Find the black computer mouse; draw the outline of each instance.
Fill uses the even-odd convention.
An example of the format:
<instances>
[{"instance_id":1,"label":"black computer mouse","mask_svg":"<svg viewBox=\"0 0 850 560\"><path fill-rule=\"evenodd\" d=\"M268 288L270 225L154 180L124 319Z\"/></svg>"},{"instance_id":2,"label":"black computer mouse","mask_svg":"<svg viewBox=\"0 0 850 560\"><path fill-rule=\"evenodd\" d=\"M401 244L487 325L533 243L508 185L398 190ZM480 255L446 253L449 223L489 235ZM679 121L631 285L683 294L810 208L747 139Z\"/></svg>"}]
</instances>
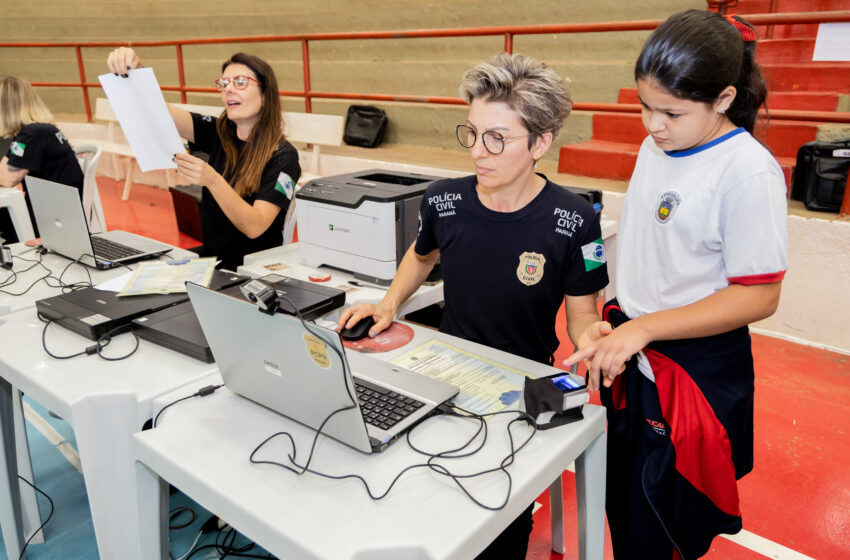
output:
<instances>
[{"instance_id":1,"label":"black computer mouse","mask_svg":"<svg viewBox=\"0 0 850 560\"><path fill-rule=\"evenodd\" d=\"M368 336L369 331L375 322L372 316L368 316L358 321L355 325L349 328L344 328L340 331L340 335L344 340L353 341L359 340Z\"/></svg>"}]
</instances>

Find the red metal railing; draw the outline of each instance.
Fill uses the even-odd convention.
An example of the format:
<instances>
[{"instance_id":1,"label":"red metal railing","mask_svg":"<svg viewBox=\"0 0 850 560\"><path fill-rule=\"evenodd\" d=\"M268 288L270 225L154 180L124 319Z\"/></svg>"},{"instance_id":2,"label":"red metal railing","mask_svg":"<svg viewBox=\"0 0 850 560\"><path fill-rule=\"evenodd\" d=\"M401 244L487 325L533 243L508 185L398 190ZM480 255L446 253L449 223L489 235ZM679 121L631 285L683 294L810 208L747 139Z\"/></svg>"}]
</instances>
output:
<instances>
[{"instance_id":1,"label":"red metal railing","mask_svg":"<svg viewBox=\"0 0 850 560\"><path fill-rule=\"evenodd\" d=\"M214 87L186 86L183 59L183 45L275 42L300 42L302 46L303 90L280 90L281 95L305 98L305 111L311 112L313 98L427 103L461 105L465 103L460 98L434 96L341 92L313 91L311 87L309 45L310 41L400 39L409 38L434 38L488 36L504 36L504 50L512 53L514 36L519 35L579 33L652 30L664 20L641 20L625 22L607 22L494 27L334 33L318 33L260 36L129 42L0 42L0 47L75 48L80 78L80 82L31 82L36 87L72 87L81 88L87 119L92 120L91 105L88 88L100 88L100 83L86 82L81 48L130 46L137 47L175 47L179 80L179 85L161 85L162 90L180 92L181 101L186 103L186 92L216 92ZM769 25L801 23L850 22L850 10L842 11L747 15L742 17L754 25ZM777 119L841 123L850 123L850 113L819 111L772 110L771 115ZM636 113L640 111L640 105L632 104L576 102L573 109L580 111L602 111Z\"/></svg>"}]
</instances>

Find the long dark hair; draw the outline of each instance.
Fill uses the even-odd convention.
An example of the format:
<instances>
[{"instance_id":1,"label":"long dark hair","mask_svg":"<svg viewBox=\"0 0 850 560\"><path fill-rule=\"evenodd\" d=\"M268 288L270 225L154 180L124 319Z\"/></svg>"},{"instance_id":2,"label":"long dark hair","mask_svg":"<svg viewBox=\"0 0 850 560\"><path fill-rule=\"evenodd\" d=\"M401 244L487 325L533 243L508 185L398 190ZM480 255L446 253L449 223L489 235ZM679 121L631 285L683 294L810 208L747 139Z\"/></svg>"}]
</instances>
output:
<instances>
[{"instance_id":1,"label":"long dark hair","mask_svg":"<svg viewBox=\"0 0 850 560\"><path fill-rule=\"evenodd\" d=\"M765 102L767 94L766 82L755 60L756 40L745 41L736 25L716 13L700 10L689 10L671 16L654 31L645 44L635 65L635 80L647 78L654 80L670 94L683 99L712 104L727 86L732 85L737 89L736 98L725 113L732 123L753 132L759 109ZM735 17L736 22L752 31L753 39L755 34L752 26Z\"/></svg>"},{"instance_id":2,"label":"long dark hair","mask_svg":"<svg viewBox=\"0 0 850 560\"><path fill-rule=\"evenodd\" d=\"M237 131L235 123L228 118L225 109L217 122L217 129L225 154L225 164L224 175L231 177L229 181L240 196L247 196L257 191L266 164L272 156L283 138L283 121L281 110L278 85L274 72L268 63L256 56L238 52L222 64L222 73L231 64L243 64L252 70L260 84L263 102L258 121L246 141L243 153L240 155L237 140Z\"/></svg>"}]
</instances>

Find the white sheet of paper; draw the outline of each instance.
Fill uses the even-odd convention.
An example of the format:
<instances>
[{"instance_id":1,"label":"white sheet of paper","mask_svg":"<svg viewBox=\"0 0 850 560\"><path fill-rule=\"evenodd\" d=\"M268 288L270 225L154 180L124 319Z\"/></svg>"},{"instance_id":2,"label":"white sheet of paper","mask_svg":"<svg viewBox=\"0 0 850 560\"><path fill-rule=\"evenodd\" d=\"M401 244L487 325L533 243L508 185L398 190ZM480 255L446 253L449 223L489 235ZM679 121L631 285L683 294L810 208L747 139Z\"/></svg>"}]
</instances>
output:
<instances>
[{"instance_id":1,"label":"white sheet of paper","mask_svg":"<svg viewBox=\"0 0 850 560\"><path fill-rule=\"evenodd\" d=\"M133 275L133 270L117 277L103 282L94 287L100 290L115 292L119 292L123 290Z\"/></svg>"},{"instance_id":2,"label":"white sheet of paper","mask_svg":"<svg viewBox=\"0 0 850 560\"><path fill-rule=\"evenodd\" d=\"M142 171L177 168L172 159L175 154L184 152L185 148L171 117L152 68L142 68L128 71L129 78L124 78L111 73L99 75L100 82Z\"/></svg>"},{"instance_id":3,"label":"white sheet of paper","mask_svg":"<svg viewBox=\"0 0 850 560\"><path fill-rule=\"evenodd\" d=\"M850 61L850 23L823 23L819 25L812 60L815 61Z\"/></svg>"}]
</instances>

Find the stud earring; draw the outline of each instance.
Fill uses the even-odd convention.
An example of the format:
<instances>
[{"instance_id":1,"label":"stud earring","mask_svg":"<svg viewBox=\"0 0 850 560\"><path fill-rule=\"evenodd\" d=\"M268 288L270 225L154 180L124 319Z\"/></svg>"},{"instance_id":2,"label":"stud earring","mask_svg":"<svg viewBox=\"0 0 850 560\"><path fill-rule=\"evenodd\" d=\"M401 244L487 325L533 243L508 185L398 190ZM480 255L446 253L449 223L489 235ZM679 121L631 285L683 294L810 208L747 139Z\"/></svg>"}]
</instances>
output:
<instances>
[{"instance_id":1,"label":"stud earring","mask_svg":"<svg viewBox=\"0 0 850 560\"><path fill-rule=\"evenodd\" d=\"M726 109L724 108L720 108L718 111L719 114L724 115L726 111Z\"/></svg>"}]
</instances>

